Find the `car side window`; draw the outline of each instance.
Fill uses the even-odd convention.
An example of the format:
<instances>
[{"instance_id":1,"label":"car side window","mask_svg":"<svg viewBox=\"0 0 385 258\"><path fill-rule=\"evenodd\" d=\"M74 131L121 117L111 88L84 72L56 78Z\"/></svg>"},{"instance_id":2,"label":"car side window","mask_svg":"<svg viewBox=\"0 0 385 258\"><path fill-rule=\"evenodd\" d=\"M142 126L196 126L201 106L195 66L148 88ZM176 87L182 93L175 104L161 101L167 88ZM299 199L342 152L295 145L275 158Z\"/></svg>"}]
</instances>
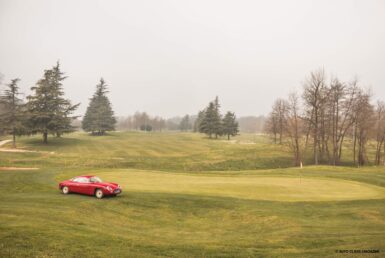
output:
<instances>
[{"instance_id":1,"label":"car side window","mask_svg":"<svg viewBox=\"0 0 385 258\"><path fill-rule=\"evenodd\" d=\"M72 180L73 182L82 183L87 183L90 181L86 178L82 177L77 177L79 178L76 178Z\"/></svg>"},{"instance_id":2,"label":"car side window","mask_svg":"<svg viewBox=\"0 0 385 258\"><path fill-rule=\"evenodd\" d=\"M81 178L80 183L88 183L89 181L89 179L87 178Z\"/></svg>"}]
</instances>

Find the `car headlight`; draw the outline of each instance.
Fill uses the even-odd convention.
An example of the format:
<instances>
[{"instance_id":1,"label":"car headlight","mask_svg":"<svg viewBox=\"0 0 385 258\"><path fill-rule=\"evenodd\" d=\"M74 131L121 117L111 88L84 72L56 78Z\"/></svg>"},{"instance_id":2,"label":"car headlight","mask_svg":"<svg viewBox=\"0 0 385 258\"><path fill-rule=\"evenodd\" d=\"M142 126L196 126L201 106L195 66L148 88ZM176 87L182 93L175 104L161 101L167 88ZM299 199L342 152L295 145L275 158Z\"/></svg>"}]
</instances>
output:
<instances>
[{"instance_id":1,"label":"car headlight","mask_svg":"<svg viewBox=\"0 0 385 258\"><path fill-rule=\"evenodd\" d=\"M106 189L111 192L112 190L113 189L109 186L107 186Z\"/></svg>"}]
</instances>

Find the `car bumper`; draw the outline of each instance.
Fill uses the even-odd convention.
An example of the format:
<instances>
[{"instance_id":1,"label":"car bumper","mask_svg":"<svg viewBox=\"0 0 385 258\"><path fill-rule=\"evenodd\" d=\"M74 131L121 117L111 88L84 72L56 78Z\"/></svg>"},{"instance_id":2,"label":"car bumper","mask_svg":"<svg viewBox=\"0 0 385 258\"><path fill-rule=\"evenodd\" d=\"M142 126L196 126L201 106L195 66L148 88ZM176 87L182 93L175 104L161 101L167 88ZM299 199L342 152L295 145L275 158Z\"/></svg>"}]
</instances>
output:
<instances>
[{"instance_id":1,"label":"car bumper","mask_svg":"<svg viewBox=\"0 0 385 258\"><path fill-rule=\"evenodd\" d=\"M115 190L111 192L111 194L116 195L123 193L122 192L122 190L120 189L115 189Z\"/></svg>"}]
</instances>

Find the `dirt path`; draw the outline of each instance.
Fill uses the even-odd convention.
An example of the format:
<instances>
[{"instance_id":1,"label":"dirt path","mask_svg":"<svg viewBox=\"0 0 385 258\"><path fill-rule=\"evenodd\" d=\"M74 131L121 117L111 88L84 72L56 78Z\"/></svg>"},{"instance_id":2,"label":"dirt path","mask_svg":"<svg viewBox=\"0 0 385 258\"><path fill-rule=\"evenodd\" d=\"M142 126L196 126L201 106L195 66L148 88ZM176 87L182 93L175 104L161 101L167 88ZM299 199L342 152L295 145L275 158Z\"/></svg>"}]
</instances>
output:
<instances>
[{"instance_id":1,"label":"dirt path","mask_svg":"<svg viewBox=\"0 0 385 258\"><path fill-rule=\"evenodd\" d=\"M1 147L6 144L12 141L13 140L2 140L4 141L0 141L0 147Z\"/></svg>"},{"instance_id":2,"label":"dirt path","mask_svg":"<svg viewBox=\"0 0 385 258\"><path fill-rule=\"evenodd\" d=\"M34 151L30 151L21 149L13 149L1 148L1 147L10 142L12 142L12 140L2 140L4 141L0 141L0 151L5 152L32 152ZM0 167L0 170L36 170L40 168L30 167Z\"/></svg>"},{"instance_id":3,"label":"dirt path","mask_svg":"<svg viewBox=\"0 0 385 258\"><path fill-rule=\"evenodd\" d=\"M35 153L39 151L33 151L22 149L14 149L4 148L0 148L0 152L17 152L21 153L20 152L24 153L27 152L31 152Z\"/></svg>"},{"instance_id":4,"label":"dirt path","mask_svg":"<svg viewBox=\"0 0 385 258\"><path fill-rule=\"evenodd\" d=\"M6 171L13 170L37 170L40 168L32 167L0 167L0 170L8 170Z\"/></svg>"},{"instance_id":5,"label":"dirt path","mask_svg":"<svg viewBox=\"0 0 385 258\"><path fill-rule=\"evenodd\" d=\"M44 153L53 154L56 152L49 152L37 151L21 149L13 148L1 148L1 147L10 142L12 142L12 140L2 140L4 141L0 141L0 152L6 152L23 153L27 153L25 152L32 153Z\"/></svg>"}]
</instances>

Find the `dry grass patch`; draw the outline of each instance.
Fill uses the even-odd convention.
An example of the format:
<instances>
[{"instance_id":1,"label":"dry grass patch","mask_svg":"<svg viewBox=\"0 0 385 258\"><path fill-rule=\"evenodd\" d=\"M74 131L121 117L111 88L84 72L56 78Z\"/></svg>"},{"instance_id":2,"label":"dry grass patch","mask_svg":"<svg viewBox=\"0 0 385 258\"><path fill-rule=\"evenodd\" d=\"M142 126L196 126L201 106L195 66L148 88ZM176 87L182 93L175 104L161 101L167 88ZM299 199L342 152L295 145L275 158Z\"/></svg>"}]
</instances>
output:
<instances>
[{"instance_id":1,"label":"dry grass patch","mask_svg":"<svg viewBox=\"0 0 385 258\"><path fill-rule=\"evenodd\" d=\"M0 167L0 170L8 170L6 171L13 170L24 170L22 171L27 170L37 170L40 168L32 167Z\"/></svg>"}]
</instances>

